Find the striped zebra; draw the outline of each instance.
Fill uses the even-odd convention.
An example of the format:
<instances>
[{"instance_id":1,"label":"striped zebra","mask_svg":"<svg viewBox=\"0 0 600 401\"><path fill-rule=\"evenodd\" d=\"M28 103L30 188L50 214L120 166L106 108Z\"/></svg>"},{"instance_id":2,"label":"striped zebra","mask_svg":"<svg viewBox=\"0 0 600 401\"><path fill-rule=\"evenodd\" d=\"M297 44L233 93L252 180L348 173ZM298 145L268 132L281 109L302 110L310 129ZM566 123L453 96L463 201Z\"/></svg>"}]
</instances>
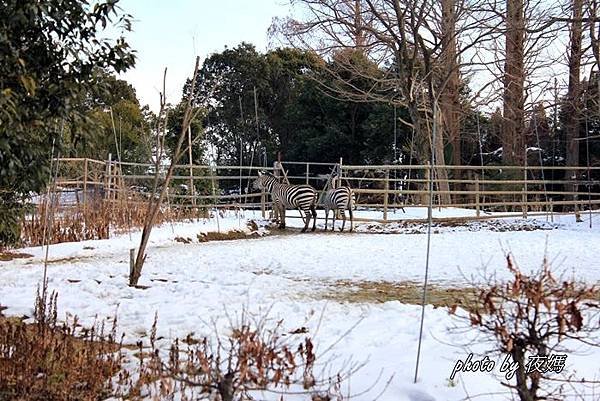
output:
<instances>
[{"instance_id":1,"label":"striped zebra","mask_svg":"<svg viewBox=\"0 0 600 401\"><path fill-rule=\"evenodd\" d=\"M280 223L278 228L285 228L285 209L298 209L305 225L301 232L307 231L310 220L311 214L313 218L313 224L312 231L316 230L316 212L317 192L311 185L293 185L283 184L279 182L278 178L270 174L265 174L259 171L258 177L253 184L254 189L258 189L264 191L269 192L273 198L274 204L279 213ZM304 211L306 218L302 215L302 211Z\"/></svg>"},{"instance_id":2,"label":"striped zebra","mask_svg":"<svg viewBox=\"0 0 600 401\"><path fill-rule=\"evenodd\" d=\"M333 217L332 232L335 228L336 212L339 211L343 218L342 226L340 231L344 230L346 219L345 210L348 209L350 220L350 232L353 232L353 216L354 194L351 188L346 186L341 186L337 187L333 184L334 188L328 190L325 195L323 201L323 205L325 213L325 232L327 229L329 211L333 209ZM338 177L334 174L332 177L332 183L336 182Z\"/></svg>"}]
</instances>

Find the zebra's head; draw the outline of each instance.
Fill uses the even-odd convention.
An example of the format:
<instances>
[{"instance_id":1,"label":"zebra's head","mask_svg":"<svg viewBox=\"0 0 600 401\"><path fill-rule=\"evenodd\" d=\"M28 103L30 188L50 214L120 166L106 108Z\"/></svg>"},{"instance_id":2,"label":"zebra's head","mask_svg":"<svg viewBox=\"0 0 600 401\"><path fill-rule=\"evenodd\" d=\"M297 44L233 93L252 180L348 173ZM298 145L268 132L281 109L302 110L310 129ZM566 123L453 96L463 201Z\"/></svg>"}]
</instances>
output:
<instances>
[{"instance_id":1,"label":"zebra's head","mask_svg":"<svg viewBox=\"0 0 600 401\"><path fill-rule=\"evenodd\" d=\"M259 190L263 191L269 189L269 185L268 184L272 176L261 171L258 171L258 176L253 183L253 187L255 190Z\"/></svg>"}]
</instances>

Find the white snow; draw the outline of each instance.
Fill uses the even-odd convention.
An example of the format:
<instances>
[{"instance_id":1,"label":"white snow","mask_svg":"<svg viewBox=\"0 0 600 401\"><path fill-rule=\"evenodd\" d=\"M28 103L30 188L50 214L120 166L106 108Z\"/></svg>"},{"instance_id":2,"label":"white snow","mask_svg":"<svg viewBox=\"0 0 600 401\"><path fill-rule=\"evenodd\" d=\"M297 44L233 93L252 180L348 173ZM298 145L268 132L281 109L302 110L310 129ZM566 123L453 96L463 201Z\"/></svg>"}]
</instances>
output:
<instances>
[{"instance_id":1,"label":"white snow","mask_svg":"<svg viewBox=\"0 0 600 401\"><path fill-rule=\"evenodd\" d=\"M465 359L470 351L485 354L492 346L477 340L476 332L448 331L459 322L442 308L427 307L418 384L412 384L421 310L419 306L403 304L396 301L379 304L340 303L323 300L322 293L334 290L335 281L419 281L423 279L427 236L423 234L366 234L368 223L357 223L356 233L298 233L297 228L254 239L198 243L196 234L218 230L215 218L192 223L166 224L153 230L140 284L150 288L138 289L128 287L129 249L138 245L140 231L122 234L110 239L52 245L49 250L49 288L59 292L59 313L78 314L82 324L92 325L96 319L109 318L118 312L119 326L130 342L148 334L156 312L158 316L158 334L164 347L172 339L194 332L197 336L213 334L212 321L223 331L228 327L228 315L234 315L243 307L256 314L268 312L272 320L283 318L286 329L307 326L317 345L317 352L337 343L322 359L333 358L332 366L341 366L347 358L368 363L352 377L352 393L367 388L384 372L381 381L373 390L357 399L373 399L389 376L394 376L381 400L462 400L468 395L487 394L483 399L507 399L509 394L490 373L459 373L452 384L448 379L457 359ZM555 224L549 224L542 216L537 223L544 230L524 231L492 231L484 223L473 227L436 227L431 238L430 283L442 285L463 285L472 281L481 282L486 274L495 274L500 278L508 277L504 257L506 251L510 251L524 271L538 268L546 253L557 272L594 284L600 280L600 262L596 251L600 238L600 228L588 228L587 222L575 224L573 216L556 216ZM7 307L6 314L31 316L37 285L42 280L43 249L38 247L18 250L32 254L32 258L0 262L0 304ZM591 349L587 354L569 355L568 366L576 363L578 374L591 378L599 373L597 362L600 352ZM219 231L248 230L246 220L259 214L247 212L245 216L230 215L218 220ZM405 218L424 217L426 209L408 207L405 213L397 209L396 214ZM466 216L474 212L457 209L437 211L438 216ZM359 212L355 215L379 219L380 212ZM288 227L301 227L301 220L289 218ZM176 237L190 238L194 242L186 244L175 241ZM317 334L318 317L324 309L324 317ZM594 226L600 225L600 219L594 214ZM512 219L509 224L521 224ZM344 335L357 322L356 327Z\"/></svg>"}]
</instances>

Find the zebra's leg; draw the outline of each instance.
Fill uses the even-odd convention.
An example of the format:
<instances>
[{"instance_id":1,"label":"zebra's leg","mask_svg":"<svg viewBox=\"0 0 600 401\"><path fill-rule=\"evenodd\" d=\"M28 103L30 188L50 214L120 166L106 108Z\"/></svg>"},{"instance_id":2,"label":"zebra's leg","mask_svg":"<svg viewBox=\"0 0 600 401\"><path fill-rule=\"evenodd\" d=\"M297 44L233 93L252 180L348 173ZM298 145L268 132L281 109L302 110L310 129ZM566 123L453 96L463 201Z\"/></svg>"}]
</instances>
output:
<instances>
[{"instance_id":1,"label":"zebra's leg","mask_svg":"<svg viewBox=\"0 0 600 401\"><path fill-rule=\"evenodd\" d=\"M299 211L300 217L301 217L303 222L305 225L307 224L306 219L309 218L307 213L303 214L301 209L299 206L297 210Z\"/></svg>"},{"instance_id":2,"label":"zebra's leg","mask_svg":"<svg viewBox=\"0 0 600 401\"><path fill-rule=\"evenodd\" d=\"M353 214L351 206L348 210L349 210L350 222L350 232L354 231L353 230Z\"/></svg>"},{"instance_id":3,"label":"zebra's leg","mask_svg":"<svg viewBox=\"0 0 600 401\"><path fill-rule=\"evenodd\" d=\"M324 209L325 213L325 226L324 231L327 231L328 217L329 209L327 208Z\"/></svg>"},{"instance_id":4,"label":"zebra's leg","mask_svg":"<svg viewBox=\"0 0 600 401\"><path fill-rule=\"evenodd\" d=\"M317 213L316 210L314 203L312 206L311 204L310 210L312 214L313 222L313 226L311 231L315 232L316 228Z\"/></svg>"},{"instance_id":5,"label":"zebra's leg","mask_svg":"<svg viewBox=\"0 0 600 401\"><path fill-rule=\"evenodd\" d=\"M286 225L285 220L286 209L284 205L280 205L280 223L279 228L281 229L285 229Z\"/></svg>"},{"instance_id":6,"label":"zebra's leg","mask_svg":"<svg viewBox=\"0 0 600 401\"><path fill-rule=\"evenodd\" d=\"M346 219L345 210L343 209L341 209L340 212L343 218L342 226L340 230L342 232L343 232L345 225Z\"/></svg>"},{"instance_id":7,"label":"zebra's leg","mask_svg":"<svg viewBox=\"0 0 600 401\"><path fill-rule=\"evenodd\" d=\"M301 232L306 232L307 229L310 221L310 215L307 211L306 213L306 220L303 220L305 224Z\"/></svg>"},{"instance_id":8,"label":"zebra's leg","mask_svg":"<svg viewBox=\"0 0 600 401\"><path fill-rule=\"evenodd\" d=\"M337 209L333 209L333 223L331 231L334 231L335 229L336 216L338 212L338 210Z\"/></svg>"}]
</instances>

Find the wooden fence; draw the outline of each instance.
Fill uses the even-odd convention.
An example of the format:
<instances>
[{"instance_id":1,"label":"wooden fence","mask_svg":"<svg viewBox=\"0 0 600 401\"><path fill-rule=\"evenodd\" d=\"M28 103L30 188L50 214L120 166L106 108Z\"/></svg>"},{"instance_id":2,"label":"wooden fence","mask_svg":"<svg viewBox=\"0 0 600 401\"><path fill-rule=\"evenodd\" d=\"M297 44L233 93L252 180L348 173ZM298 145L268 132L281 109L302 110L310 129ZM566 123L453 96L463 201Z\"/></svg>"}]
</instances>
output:
<instances>
[{"instance_id":1,"label":"wooden fence","mask_svg":"<svg viewBox=\"0 0 600 401\"><path fill-rule=\"evenodd\" d=\"M260 209L265 216L270 205L268 196L253 189L252 184L257 175L257 170L267 170L293 184L310 184L321 192L329 182L331 171L337 171L343 183L355 189L357 209L375 209L381 212L381 221L385 222L402 219L402 213L391 213L407 207L427 207L429 200L429 184L434 183L434 207L473 209L473 219L484 218L491 213L526 217L533 214L547 214L593 210L600 204L600 167L484 166L443 166L448 170L447 190L440 190L440 179L430 174L432 170L428 165L344 165L340 159L340 163L276 162L272 167L238 166L180 165L175 168L167 199L169 206L185 208L227 208ZM96 160L80 158L61 158L56 161L58 168L57 186L62 191L72 191L74 202L86 204L91 195L107 201L126 200L130 202L142 202L152 191L156 167L151 164ZM160 167L159 176L163 179L167 167Z\"/></svg>"}]
</instances>

